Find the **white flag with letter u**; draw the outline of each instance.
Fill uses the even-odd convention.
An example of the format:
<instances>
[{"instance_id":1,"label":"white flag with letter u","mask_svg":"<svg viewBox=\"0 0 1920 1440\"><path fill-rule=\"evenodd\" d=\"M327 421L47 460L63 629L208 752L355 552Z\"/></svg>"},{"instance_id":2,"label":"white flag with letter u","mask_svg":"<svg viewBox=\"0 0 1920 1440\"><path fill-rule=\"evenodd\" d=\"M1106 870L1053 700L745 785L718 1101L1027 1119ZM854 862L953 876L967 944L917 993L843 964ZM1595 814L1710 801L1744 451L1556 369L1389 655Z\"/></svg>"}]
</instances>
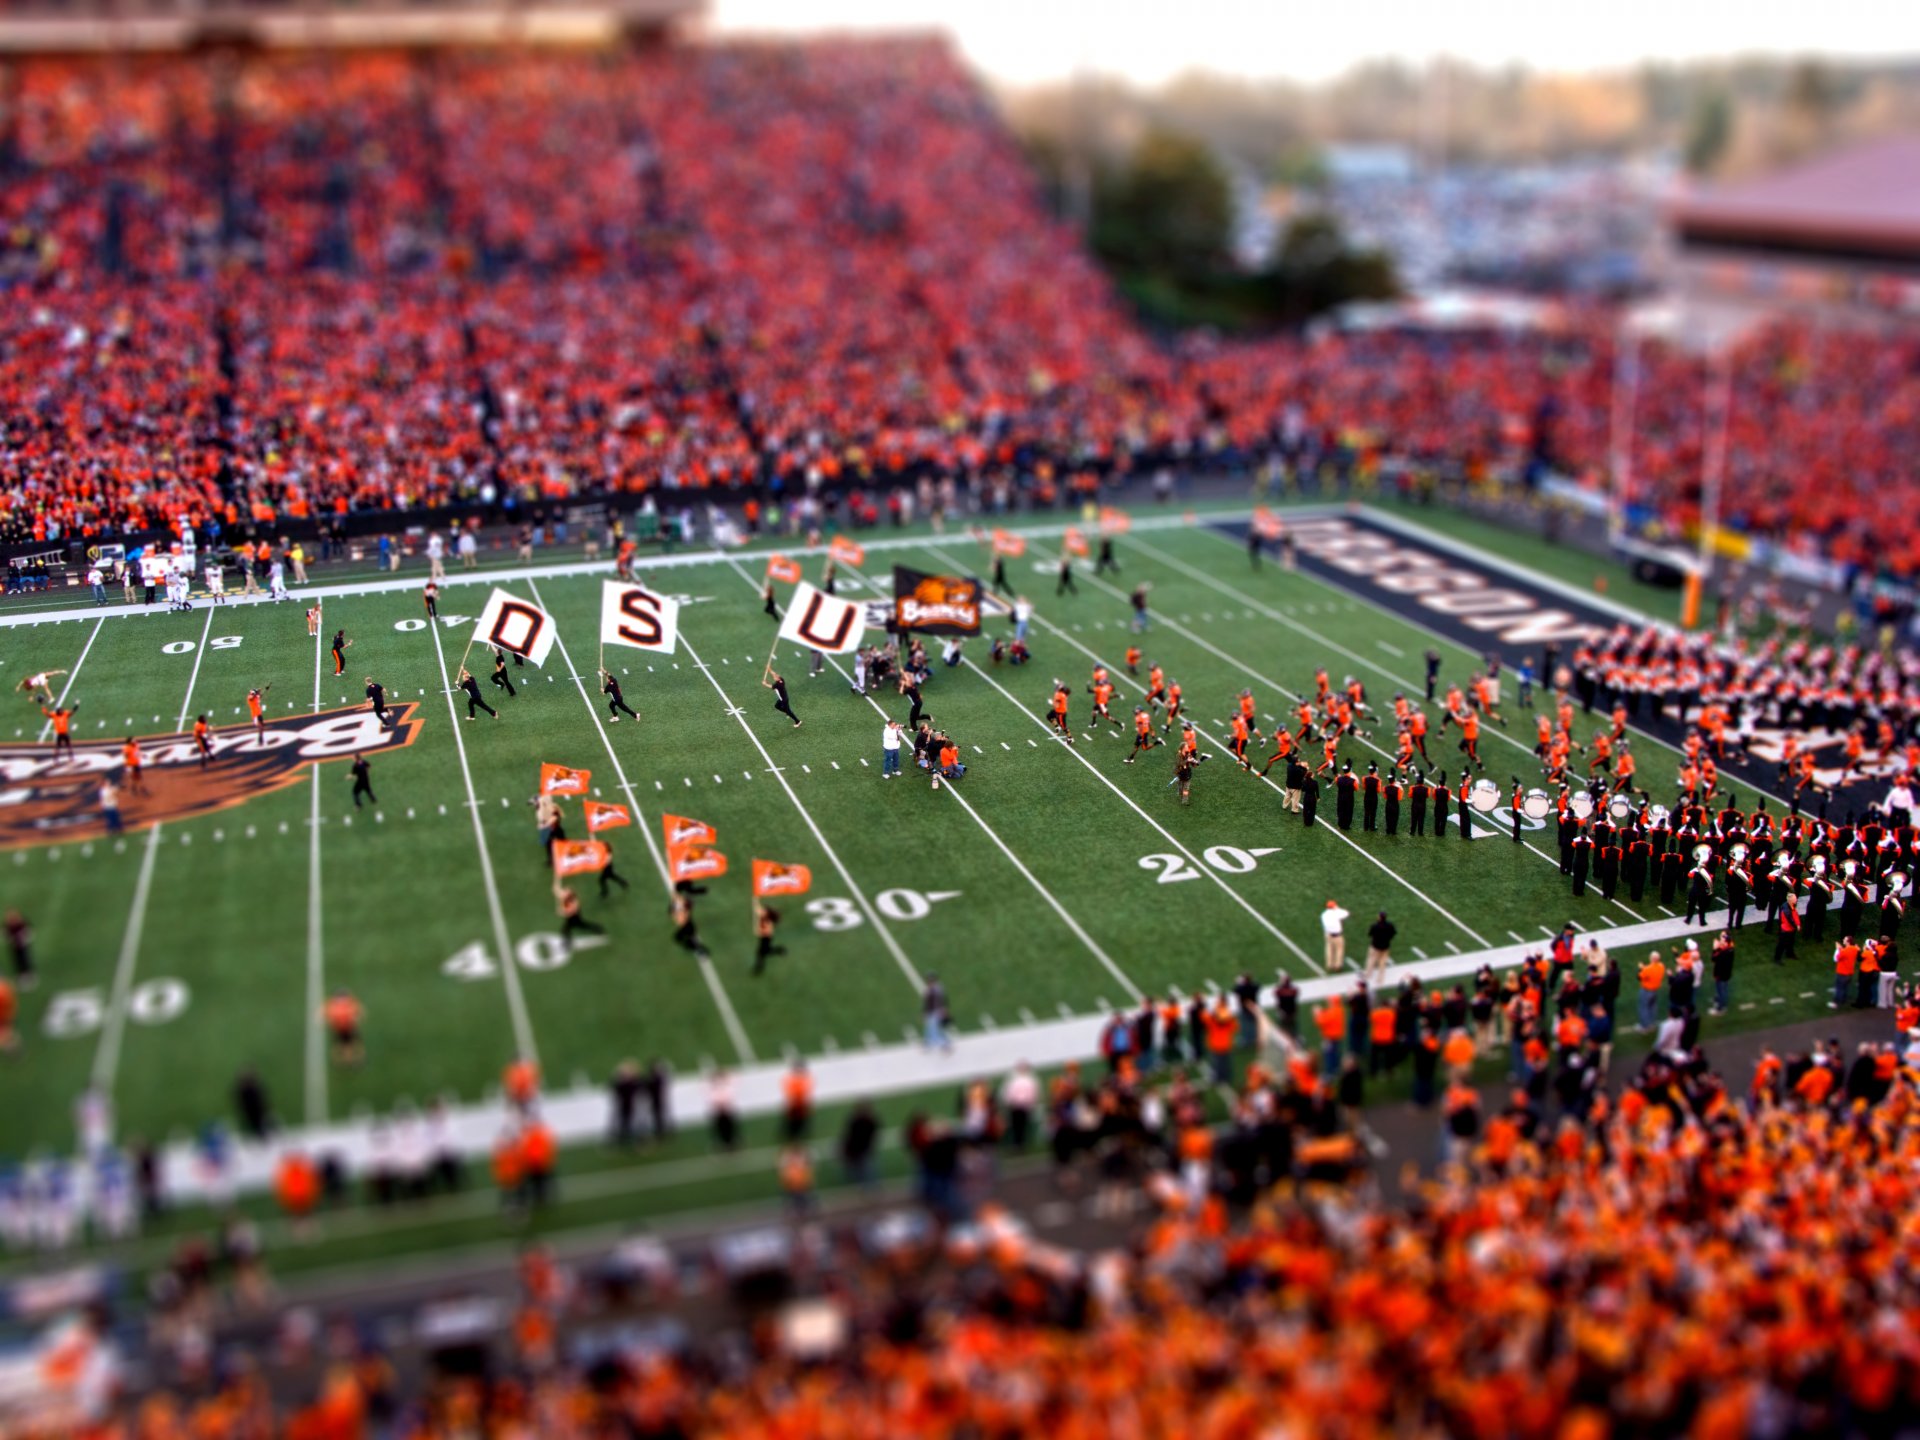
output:
<instances>
[{"instance_id":1,"label":"white flag with letter u","mask_svg":"<svg viewBox=\"0 0 1920 1440\"><path fill-rule=\"evenodd\" d=\"M849 653L858 649L862 642L865 626L864 607L858 602L844 601L818 590L806 582L800 582L796 587L778 633L779 637L827 653Z\"/></svg>"},{"instance_id":2,"label":"white flag with letter u","mask_svg":"<svg viewBox=\"0 0 1920 1440\"><path fill-rule=\"evenodd\" d=\"M537 666L543 665L554 644L557 632L552 616L531 602L520 600L501 589L494 589L479 618L473 638L474 643L503 650L523 657Z\"/></svg>"},{"instance_id":3,"label":"white flag with letter u","mask_svg":"<svg viewBox=\"0 0 1920 1440\"><path fill-rule=\"evenodd\" d=\"M650 591L643 586L616 581L605 581L603 585L603 596L600 639L603 645L621 645L651 651L672 652L677 643L678 602Z\"/></svg>"}]
</instances>

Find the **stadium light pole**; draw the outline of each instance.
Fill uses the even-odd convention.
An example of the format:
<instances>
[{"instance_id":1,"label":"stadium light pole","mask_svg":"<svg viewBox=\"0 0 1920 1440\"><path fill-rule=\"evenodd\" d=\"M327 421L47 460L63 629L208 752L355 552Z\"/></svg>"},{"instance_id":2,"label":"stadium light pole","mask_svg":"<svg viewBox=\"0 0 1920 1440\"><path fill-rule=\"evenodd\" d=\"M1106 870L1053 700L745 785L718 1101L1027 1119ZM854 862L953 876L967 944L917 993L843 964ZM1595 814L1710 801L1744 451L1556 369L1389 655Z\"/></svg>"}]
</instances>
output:
<instances>
[{"instance_id":1,"label":"stadium light pole","mask_svg":"<svg viewBox=\"0 0 1920 1440\"><path fill-rule=\"evenodd\" d=\"M1703 582L1711 577L1713 569L1713 545L1719 522L1722 488L1727 460L1728 438L1732 400L1732 365L1729 347L1724 346L1715 352L1705 419L1708 425L1702 459L1702 496L1699 545L1699 569Z\"/></svg>"},{"instance_id":2,"label":"stadium light pole","mask_svg":"<svg viewBox=\"0 0 1920 1440\"><path fill-rule=\"evenodd\" d=\"M1638 336L1623 319L1616 322L1612 390L1608 520L1610 542L1617 545L1626 532L1625 512L1632 481L1632 446L1639 380Z\"/></svg>"}]
</instances>

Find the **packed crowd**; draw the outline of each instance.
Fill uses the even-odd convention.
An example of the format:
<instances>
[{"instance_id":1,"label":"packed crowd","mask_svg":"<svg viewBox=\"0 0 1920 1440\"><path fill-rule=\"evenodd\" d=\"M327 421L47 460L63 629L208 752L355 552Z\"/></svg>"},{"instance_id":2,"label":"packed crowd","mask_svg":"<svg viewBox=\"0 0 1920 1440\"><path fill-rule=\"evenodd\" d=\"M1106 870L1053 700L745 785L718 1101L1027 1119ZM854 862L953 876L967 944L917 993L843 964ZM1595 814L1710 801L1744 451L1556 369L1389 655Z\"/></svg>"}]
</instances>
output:
<instances>
[{"instance_id":1,"label":"packed crowd","mask_svg":"<svg viewBox=\"0 0 1920 1440\"><path fill-rule=\"evenodd\" d=\"M821 488L936 473L991 501L1015 485L1040 502L1103 476L1175 460L1367 481L1387 465L1475 477L1547 465L1596 485L1606 464L1617 362L1612 316L1576 314L1556 333L1440 341L1385 335L1159 343L1134 324L1071 231L1047 218L1015 142L952 54L917 42L702 46L629 55L366 54L113 62L30 60L13 65L16 116L0 154L0 280L20 297L0 319L0 537L33 540L235 522L662 487ZM1784 325L1734 350L1726 516L1736 527L1906 575L1920 566L1901 458L1920 436L1920 352L1911 340L1828 336ZM1650 342L1635 349L1634 497L1674 523L1693 518L1712 378L1700 360Z\"/></svg>"},{"instance_id":2,"label":"packed crowd","mask_svg":"<svg viewBox=\"0 0 1920 1440\"><path fill-rule=\"evenodd\" d=\"M799 1300L754 1329L744 1346L626 1341L602 1327L584 1350L561 1339L610 1297L630 1299L640 1274L568 1271L537 1247L526 1253L500 1362L406 1380L377 1336L289 1327L276 1358L324 1374L305 1407L283 1411L258 1363L203 1363L190 1391L152 1396L123 1419L74 1432L95 1436L402 1435L1251 1435L1282 1425L1305 1432L1548 1435L1647 1432L1880 1434L1920 1398L1910 1181L1920 1149L1920 1000L1901 994L1894 1039L1782 1055L1763 1048L1746 1078L1717 1074L1678 1015L1697 995L1675 998L1675 1023L1629 1073L1580 1015L1610 1015L1619 970L1594 951L1577 960L1558 942L1533 965L1473 987L1385 989L1355 1026L1366 984L1311 1011L1243 981L1219 999L1144 1022L1145 1047L1109 1038L1104 1075L1076 1069L965 1086L949 1119L916 1114L902 1129L922 1200L945 1224L834 1248L831 1266L793 1261ZM1358 1062L1390 1070L1413 1052L1416 1101L1438 1117L1442 1163L1394 1196L1361 1179L1371 1138L1358 1103ZM1126 1247L1081 1252L1047 1244L993 1198L998 1156L1051 1147L1058 1188L1133 1231ZM799 1066L782 1117L781 1184L798 1200L811 1184L811 1095ZM879 1124L858 1106L835 1143L847 1180L870 1184ZM259 1285L257 1238L242 1233L185 1280ZM1468 1083L1479 1049L1512 1046L1513 1088L1503 1102ZM1292 1028L1319 1034L1302 1048L1257 1041ZM1403 1046L1382 1014L1410 1024ZM1533 1019L1560 1003L1549 1030Z\"/></svg>"}]
</instances>

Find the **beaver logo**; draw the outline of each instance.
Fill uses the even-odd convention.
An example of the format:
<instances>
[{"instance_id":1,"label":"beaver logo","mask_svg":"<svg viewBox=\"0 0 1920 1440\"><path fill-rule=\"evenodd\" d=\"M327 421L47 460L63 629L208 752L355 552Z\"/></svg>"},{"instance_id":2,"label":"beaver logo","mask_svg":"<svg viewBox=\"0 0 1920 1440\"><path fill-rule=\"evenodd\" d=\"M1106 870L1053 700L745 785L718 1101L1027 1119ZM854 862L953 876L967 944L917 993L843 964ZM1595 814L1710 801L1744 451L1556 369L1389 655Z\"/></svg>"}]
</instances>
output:
<instances>
[{"instance_id":1,"label":"beaver logo","mask_svg":"<svg viewBox=\"0 0 1920 1440\"><path fill-rule=\"evenodd\" d=\"M141 738L144 795L120 791L123 830L129 833L218 811L299 782L313 764L411 746L423 725L414 702L388 707L393 724L385 726L366 708L327 711L269 722L261 733L249 722L211 729L212 762L202 771L199 753L190 735L178 734ZM71 756L55 757L52 744L0 744L0 849L101 839L108 833L98 798L102 781L119 779L122 767L121 739L75 743Z\"/></svg>"},{"instance_id":2,"label":"beaver logo","mask_svg":"<svg viewBox=\"0 0 1920 1440\"><path fill-rule=\"evenodd\" d=\"M979 634L981 625L981 588L977 579L920 572L897 565L894 570L894 613L891 627L897 631L967 636Z\"/></svg>"}]
</instances>

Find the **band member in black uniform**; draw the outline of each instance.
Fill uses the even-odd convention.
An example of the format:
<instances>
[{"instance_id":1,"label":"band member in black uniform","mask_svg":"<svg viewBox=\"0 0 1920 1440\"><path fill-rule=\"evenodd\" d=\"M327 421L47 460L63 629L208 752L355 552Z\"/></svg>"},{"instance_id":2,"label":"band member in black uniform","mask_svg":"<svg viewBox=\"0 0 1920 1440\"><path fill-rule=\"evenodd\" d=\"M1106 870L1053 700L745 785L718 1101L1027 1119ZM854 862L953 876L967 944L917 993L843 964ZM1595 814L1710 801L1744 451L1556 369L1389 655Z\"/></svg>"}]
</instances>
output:
<instances>
[{"instance_id":1,"label":"band member in black uniform","mask_svg":"<svg viewBox=\"0 0 1920 1440\"><path fill-rule=\"evenodd\" d=\"M1513 780L1513 787L1510 807L1513 844L1522 844L1522 803L1525 795L1516 776Z\"/></svg>"},{"instance_id":2,"label":"band member in black uniform","mask_svg":"<svg viewBox=\"0 0 1920 1440\"><path fill-rule=\"evenodd\" d=\"M1473 834L1472 827L1472 807L1469 802L1472 782L1472 776L1463 772L1458 793L1458 815L1457 824L1462 840L1471 840Z\"/></svg>"},{"instance_id":3,"label":"band member in black uniform","mask_svg":"<svg viewBox=\"0 0 1920 1440\"><path fill-rule=\"evenodd\" d=\"M1370 762L1361 783L1362 805L1362 826L1364 831L1373 832L1376 828L1381 786L1377 763Z\"/></svg>"},{"instance_id":4,"label":"band member in black uniform","mask_svg":"<svg viewBox=\"0 0 1920 1440\"><path fill-rule=\"evenodd\" d=\"M1688 860L1687 854L1676 845L1664 852L1660 858L1659 881L1659 903L1670 910L1686 871Z\"/></svg>"},{"instance_id":5,"label":"band member in black uniform","mask_svg":"<svg viewBox=\"0 0 1920 1440\"><path fill-rule=\"evenodd\" d=\"M1400 818L1401 804L1403 787L1396 773L1388 778L1384 786L1384 830L1387 835L1397 835Z\"/></svg>"},{"instance_id":6,"label":"band member in black uniform","mask_svg":"<svg viewBox=\"0 0 1920 1440\"><path fill-rule=\"evenodd\" d=\"M1572 841L1571 879L1572 885L1571 893L1576 897L1583 897L1586 892L1586 885L1594 843L1590 834L1581 825Z\"/></svg>"},{"instance_id":7,"label":"band member in black uniform","mask_svg":"<svg viewBox=\"0 0 1920 1440\"><path fill-rule=\"evenodd\" d=\"M1320 787L1316 777L1309 772L1304 774L1301 787L1302 799L1301 814L1304 827L1311 828L1315 822Z\"/></svg>"},{"instance_id":8,"label":"band member in black uniform","mask_svg":"<svg viewBox=\"0 0 1920 1440\"><path fill-rule=\"evenodd\" d=\"M1693 865L1687 874L1688 896L1683 921L1692 922L1697 918L1702 925L1707 922L1707 909L1712 897L1713 877L1711 858Z\"/></svg>"},{"instance_id":9,"label":"band member in black uniform","mask_svg":"<svg viewBox=\"0 0 1920 1440\"><path fill-rule=\"evenodd\" d=\"M1410 781L1408 794L1409 806L1409 835L1425 837L1427 809L1430 796L1430 788L1422 776Z\"/></svg>"},{"instance_id":10,"label":"band member in black uniform","mask_svg":"<svg viewBox=\"0 0 1920 1440\"><path fill-rule=\"evenodd\" d=\"M1596 875L1603 898L1613 900L1619 882L1623 859L1623 851L1616 838L1610 838L1598 847L1596 858Z\"/></svg>"},{"instance_id":11,"label":"band member in black uniform","mask_svg":"<svg viewBox=\"0 0 1920 1440\"><path fill-rule=\"evenodd\" d=\"M1654 863L1652 842L1643 834L1636 833L1628 842L1623 864L1623 876L1631 899L1637 903L1642 900L1650 866Z\"/></svg>"},{"instance_id":12,"label":"band member in black uniform","mask_svg":"<svg viewBox=\"0 0 1920 1440\"><path fill-rule=\"evenodd\" d=\"M1431 786L1431 796L1434 810L1433 821L1433 833L1436 838L1444 838L1446 833L1450 794L1447 785L1445 771L1439 771L1436 782Z\"/></svg>"},{"instance_id":13,"label":"band member in black uniform","mask_svg":"<svg viewBox=\"0 0 1920 1440\"><path fill-rule=\"evenodd\" d=\"M1341 830L1351 830L1354 815L1354 805L1357 781L1351 770L1351 763L1346 762L1336 780L1336 822Z\"/></svg>"}]
</instances>

